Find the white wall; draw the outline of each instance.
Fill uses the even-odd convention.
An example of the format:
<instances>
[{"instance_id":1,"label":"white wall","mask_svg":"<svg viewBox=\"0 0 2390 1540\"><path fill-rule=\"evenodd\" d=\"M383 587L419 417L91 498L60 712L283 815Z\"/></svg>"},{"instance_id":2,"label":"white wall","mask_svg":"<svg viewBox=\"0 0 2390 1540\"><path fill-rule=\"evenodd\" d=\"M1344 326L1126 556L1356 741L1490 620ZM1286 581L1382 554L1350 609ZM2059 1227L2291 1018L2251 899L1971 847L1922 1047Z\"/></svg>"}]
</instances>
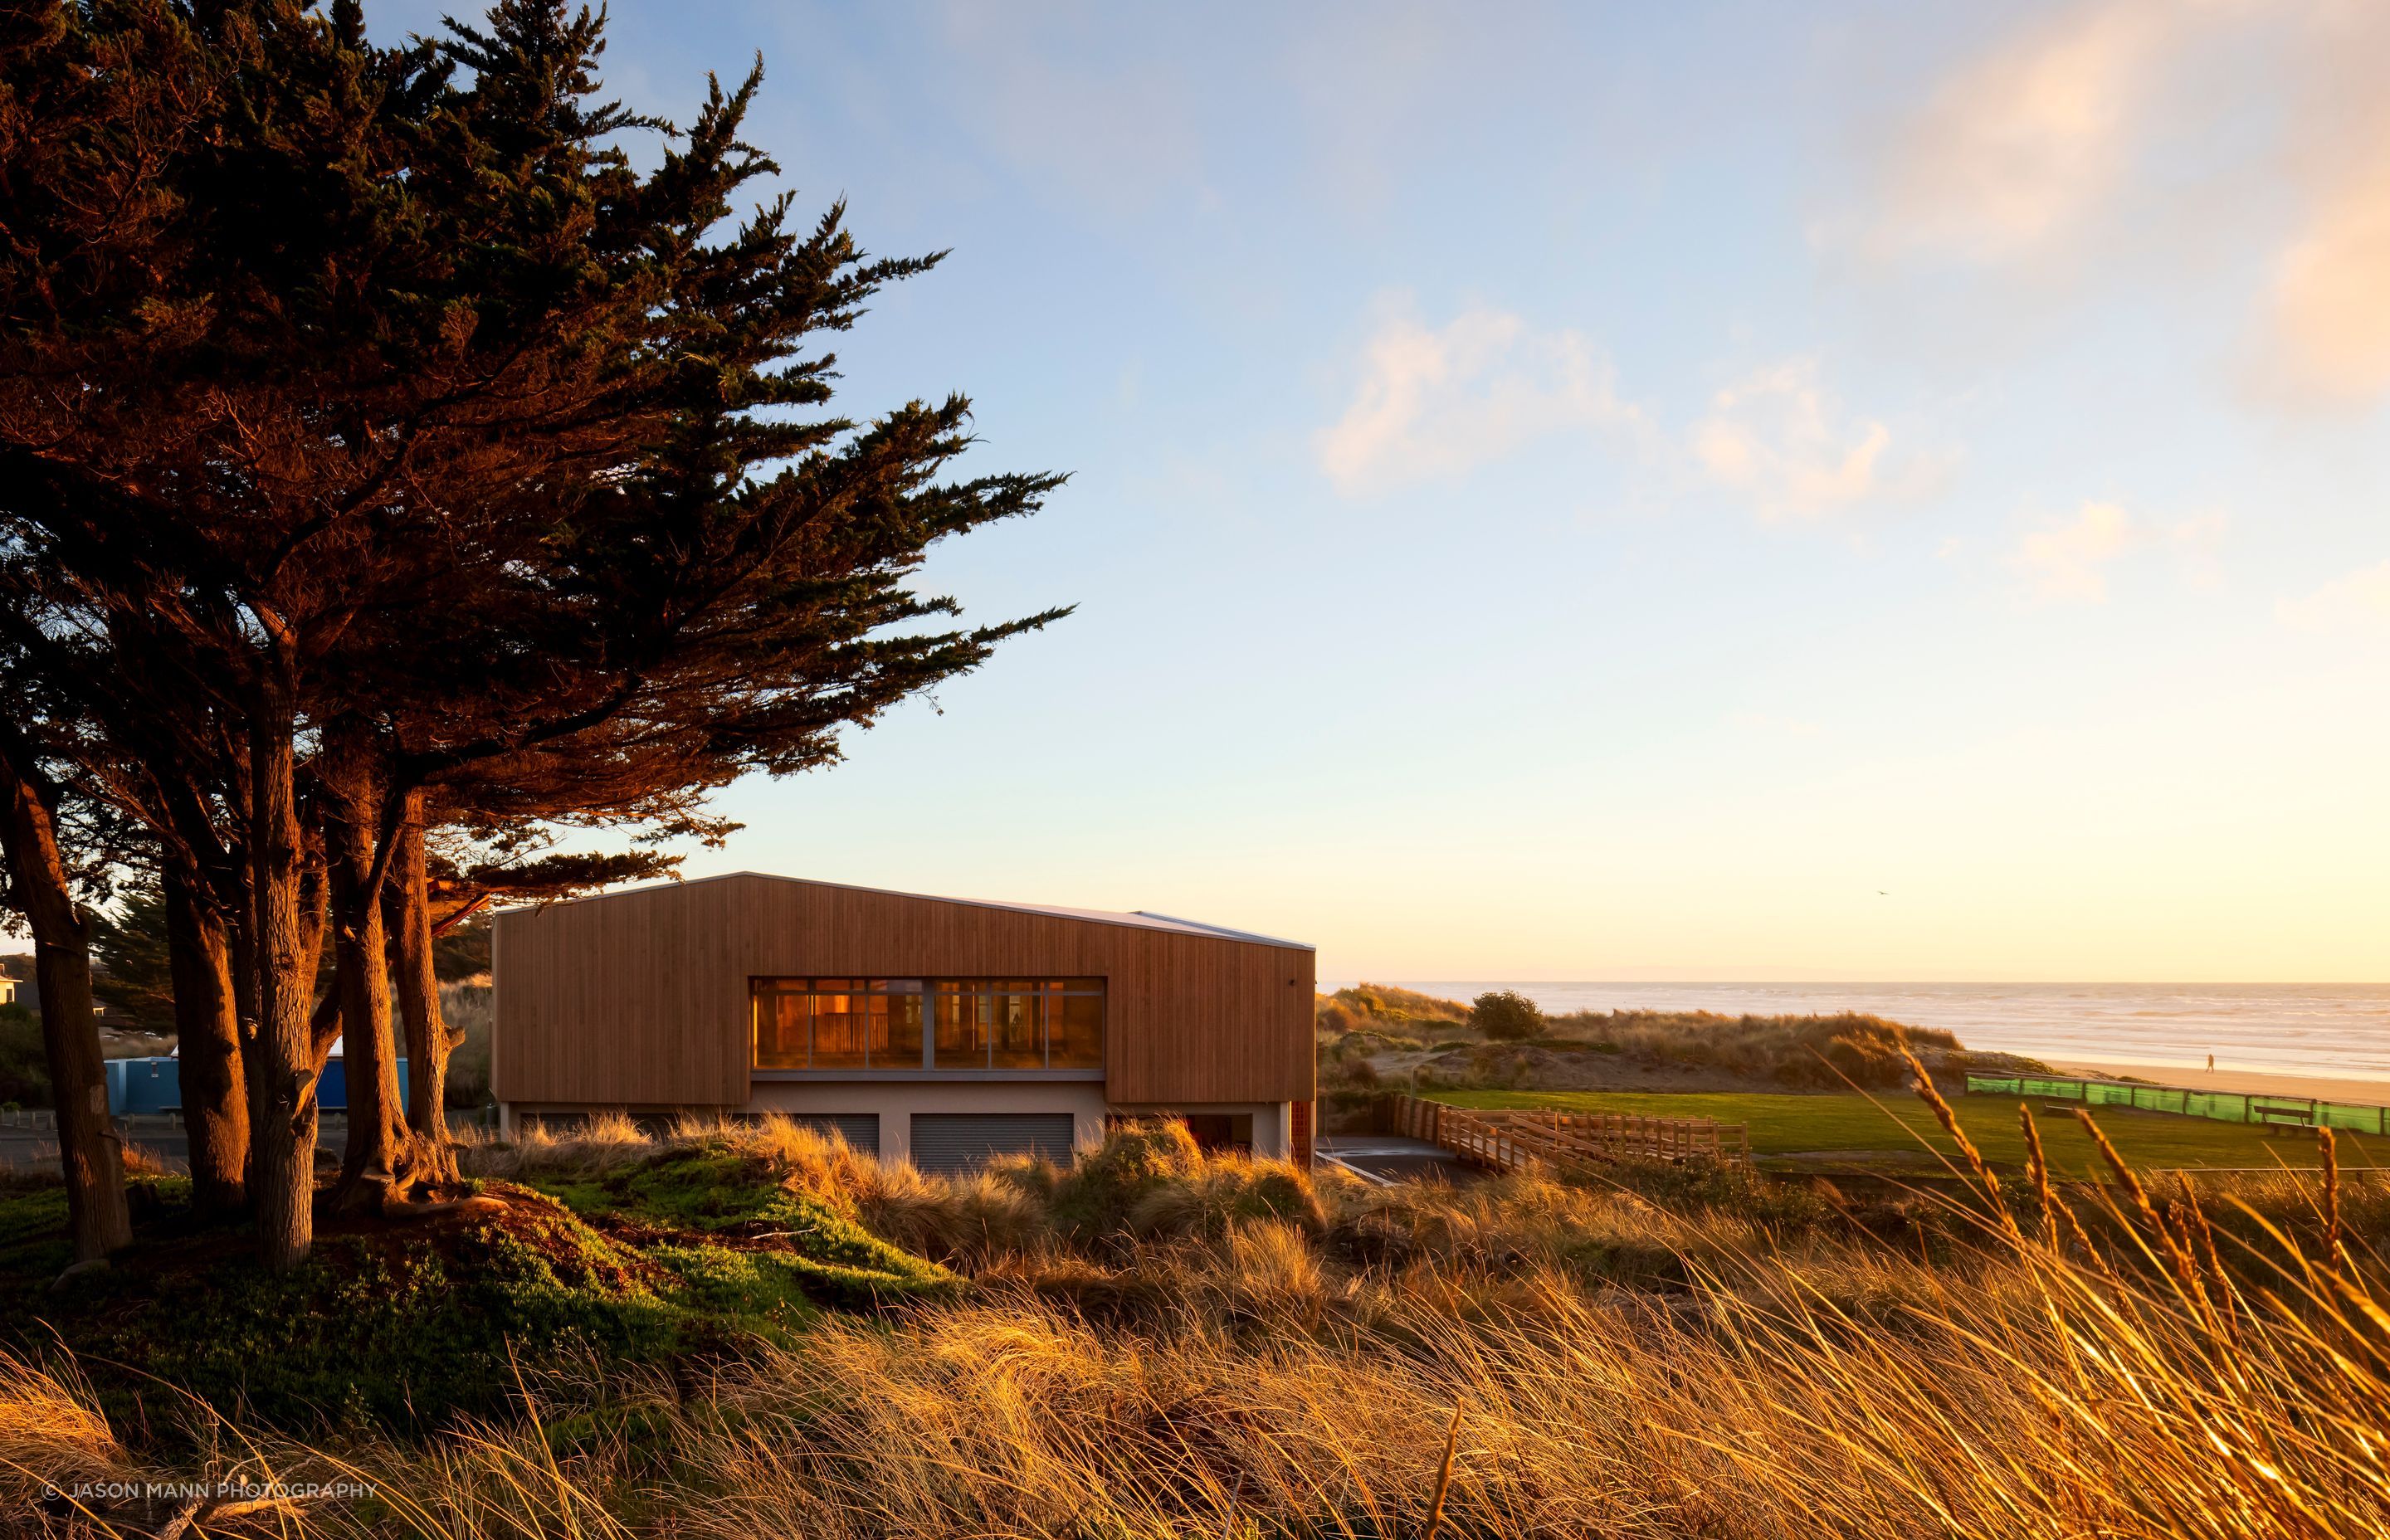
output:
<instances>
[{"instance_id":1,"label":"white wall","mask_svg":"<svg viewBox=\"0 0 2390 1540\"><path fill-rule=\"evenodd\" d=\"M1253 1120L1253 1154L1265 1158L1291 1158L1293 1153L1291 1102L1109 1105L1101 1084L1094 1082L819 1082L771 1081L754 1083L746 1111L833 1115L877 1114L880 1119L880 1156L888 1161L910 1160L910 1116L915 1113L1071 1113L1075 1149L1083 1152L1102 1143L1107 1113L1133 1117L1186 1114L1250 1115ZM518 1116L537 1113L541 1107L502 1105L501 1128L510 1137Z\"/></svg>"}]
</instances>

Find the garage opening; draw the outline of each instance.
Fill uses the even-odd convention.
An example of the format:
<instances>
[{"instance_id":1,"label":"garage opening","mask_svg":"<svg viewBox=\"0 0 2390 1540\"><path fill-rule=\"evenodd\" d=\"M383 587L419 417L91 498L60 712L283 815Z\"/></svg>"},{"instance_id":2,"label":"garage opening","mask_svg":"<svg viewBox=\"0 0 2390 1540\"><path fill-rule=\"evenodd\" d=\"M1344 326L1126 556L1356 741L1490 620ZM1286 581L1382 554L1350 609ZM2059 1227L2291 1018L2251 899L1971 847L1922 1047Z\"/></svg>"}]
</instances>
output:
<instances>
[{"instance_id":1,"label":"garage opening","mask_svg":"<svg viewBox=\"0 0 2390 1540\"><path fill-rule=\"evenodd\" d=\"M790 1113L791 1121L801 1125L812 1127L825 1134L837 1134L856 1152L877 1156L880 1147L880 1116L877 1114L820 1114Z\"/></svg>"},{"instance_id":2,"label":"garage opening","mask_svg":"<svg viewBox=\"0 0 2390 1540\"><path fill-rule=\"evenodd\" d=\"M915 1167L927 1174L957 1174L978 1170L995 1157L1016 1154L1038 1155L1067 1164L1073 1152L1074 1119L1071 1112L1020 1114L973 1113L915 1113L911 1120L911 1154Z\"/></svg>"}]
</instances>

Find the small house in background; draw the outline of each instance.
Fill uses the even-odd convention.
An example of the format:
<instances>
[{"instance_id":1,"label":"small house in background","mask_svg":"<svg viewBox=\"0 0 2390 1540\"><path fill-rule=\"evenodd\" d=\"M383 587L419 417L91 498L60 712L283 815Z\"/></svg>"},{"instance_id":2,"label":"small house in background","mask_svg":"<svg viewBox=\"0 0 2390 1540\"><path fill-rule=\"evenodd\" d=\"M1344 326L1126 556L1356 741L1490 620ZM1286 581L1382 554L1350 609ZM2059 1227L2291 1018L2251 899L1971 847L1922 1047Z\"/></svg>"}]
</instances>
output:
<instances>
[{"instance_id":1,"label":"small house in background","mask_svg":"<svg viewBox=\"0 0 2390 1540\"><path fill-rule=\"evenodd\" d=\"M18 982L14 978L0 973L0 1005L11 1005L17 1002Z\"/></svg>"},{"instance_id":2,"label":"small house in background","mask_svg":"<svg viewBox=\"0 0 2390 1540\"><path fill-rule=\"evenodd\" d=\"M932 1171L966 1171L998 1154L1031 1151L1063 1159L1099 1141L1109 1119L1182 1117L1201 1142L1307 1161L1312 1149L1314 950L1307 945L1170 917L937 898L743 872L499 913L493 923L493 1086L504 1124L601 1112L787 1114L841 1133L852 1146Z\"/></svg>"}]
</instances>

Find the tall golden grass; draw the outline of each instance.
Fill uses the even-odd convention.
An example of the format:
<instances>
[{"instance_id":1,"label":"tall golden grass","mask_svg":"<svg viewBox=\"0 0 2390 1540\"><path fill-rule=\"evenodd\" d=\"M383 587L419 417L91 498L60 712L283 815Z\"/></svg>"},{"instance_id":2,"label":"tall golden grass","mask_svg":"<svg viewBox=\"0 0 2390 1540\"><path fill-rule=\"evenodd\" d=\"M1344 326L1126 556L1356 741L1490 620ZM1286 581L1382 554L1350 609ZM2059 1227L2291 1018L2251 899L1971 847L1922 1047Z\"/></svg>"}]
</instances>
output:
<instances>
[{"instance_id":1,"label":"tall golden grass","mask_svg":"<svg viewBox=\"0 0 2390 1540\"><path fill-rule=\"evenodd\" d=\"M678 1136L740 1140L790 1181L975 1260L970 1295L880 1319L835 1318L798 1342L701 1371L627 1373L591 1363L523 1374L520 1415L425 1442L313 1448L217 1429L215 1459L359 1473L381 1494L375 1503L314 1504L236 1522L290 1535L590 1536L2355 1536L2390 1534L2390 1334L2359 1183L2342 1186L2336 1223L2318 1185L2064 1187L2028 1178L2052 1223L2011 1228L1979 1192L1970 1244L1940 1263L1867 1234L1776 1231L1744 1214L1676 1212L1628 1194L1511 1178L1463 1189L1376 1189L1324 1178L1294 1215L1252 1218L1235 1203L1152 1194L1204 1182L1237 1190L1272 1174L1167 1146L1146 1155L1111 1232L1091 1236L1055 1216L1056 1177L1015 1170L951 1185L879 1165L801 1130L772 1126ZM0 1445L13 1513L49 1473L132 1466L68 1367L0 1362ZM573 1138L469 1154L521 1176L644 1159L655 1144L603 1127ZM1640 1286L1620 1283L1610 1252L1640 1243L1679 1263ZM2337 1260L2273 1218L2295 1197L2340 1248ZM1011 1239L969 1242L975 1208L1011 1214Z\"/></svg>"}]
</instances>

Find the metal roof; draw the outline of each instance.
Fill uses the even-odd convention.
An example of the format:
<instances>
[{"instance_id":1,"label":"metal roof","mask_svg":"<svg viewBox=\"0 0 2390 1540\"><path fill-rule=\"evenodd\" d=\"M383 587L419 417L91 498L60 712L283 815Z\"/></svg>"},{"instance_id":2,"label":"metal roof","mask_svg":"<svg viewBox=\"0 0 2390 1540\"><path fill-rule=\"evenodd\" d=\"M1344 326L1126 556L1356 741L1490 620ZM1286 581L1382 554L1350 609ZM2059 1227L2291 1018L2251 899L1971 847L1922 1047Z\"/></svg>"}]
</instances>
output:
<instances>
[{"instance_id":1,"label":"metal roof","mask_svg":"<svg viewBox=\"0 0 2390 1540\"><path fill-rule=\"evenodd\" d=\"M741 871L701 878L659 882L558 903L590 903L634 894L741 878L803 883L854 892L955 904L1188 934L1312 951L1317 947L1307 943L1148 911L1109 911L920 893L753 871ZM504 914L542 905L520 905L496 911Z\"/></svg>"}]
</instances>

